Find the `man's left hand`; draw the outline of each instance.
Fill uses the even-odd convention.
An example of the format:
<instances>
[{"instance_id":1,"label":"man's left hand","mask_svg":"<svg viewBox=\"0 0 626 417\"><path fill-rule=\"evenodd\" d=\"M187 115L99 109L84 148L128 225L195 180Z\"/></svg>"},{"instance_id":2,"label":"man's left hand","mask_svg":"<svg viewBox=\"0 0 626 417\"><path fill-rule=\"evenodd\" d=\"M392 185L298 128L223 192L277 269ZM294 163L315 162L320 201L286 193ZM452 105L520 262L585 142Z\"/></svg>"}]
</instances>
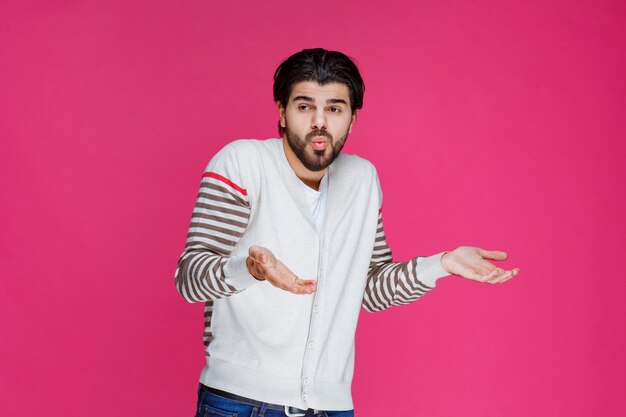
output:
<instances>
[{"instance_id":1,"label":"man's left hand","mask_svg":"<svg viewBox=\"0 0 626 417\"><path fill-rule=\"evenodd\" d=\"M452 251L444 254L441 259L441 265L448 273L461 276L472 280L494 284L504 282L515 276L520 272L520 268L514 268L510 270L505 270L496 266L487 260L494 260L499 261L506 260L508 256L506 252L485 250L480 248L466 246L462 246Z\"/></svg>"}]
</instances>

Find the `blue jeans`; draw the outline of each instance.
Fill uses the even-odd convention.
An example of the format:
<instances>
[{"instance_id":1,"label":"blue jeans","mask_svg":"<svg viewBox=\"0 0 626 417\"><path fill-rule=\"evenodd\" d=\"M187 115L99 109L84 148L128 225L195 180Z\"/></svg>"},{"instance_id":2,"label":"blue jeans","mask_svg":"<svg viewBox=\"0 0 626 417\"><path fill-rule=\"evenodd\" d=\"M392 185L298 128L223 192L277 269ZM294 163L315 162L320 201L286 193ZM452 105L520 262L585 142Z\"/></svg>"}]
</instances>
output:
<instances>
[{"instance_id":1,"label":"blue jeans","mask_svg":"<svg viewBox=\"0 0 626 417\"><path fill-rule=\"evenodd\" d=\"M253 406L219 396L203 389L201 384L198 391L198 404L196 417L287 417L284 411L271 410L267 409L265 402L260 406ZM317 417L354 417L353 409L348 411L323 411L315 415Z\"/></svg>"}]
</instances>

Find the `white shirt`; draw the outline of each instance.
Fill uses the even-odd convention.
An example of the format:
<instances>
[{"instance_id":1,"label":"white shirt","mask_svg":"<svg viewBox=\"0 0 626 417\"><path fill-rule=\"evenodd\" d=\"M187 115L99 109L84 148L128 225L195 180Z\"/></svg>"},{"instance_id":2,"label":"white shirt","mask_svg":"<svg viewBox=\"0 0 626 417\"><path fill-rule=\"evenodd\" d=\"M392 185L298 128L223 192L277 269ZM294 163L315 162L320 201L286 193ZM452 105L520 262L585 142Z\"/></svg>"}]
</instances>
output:
<instances>
[{"instance_id":1,"label":"white shirt","mask_svg":"<svg viewBox=\"0 0 626 417\"><path fill-rule=\"evenodd\" d=\"M326 198L328 186L328 176L326 172L320 181L319 191L317 191L302 182L301 183L302 188L305 195L312 215L315 221L316 228L320 233L322 228L325 213L326 203Z\"/></svg>"}]
</instances>

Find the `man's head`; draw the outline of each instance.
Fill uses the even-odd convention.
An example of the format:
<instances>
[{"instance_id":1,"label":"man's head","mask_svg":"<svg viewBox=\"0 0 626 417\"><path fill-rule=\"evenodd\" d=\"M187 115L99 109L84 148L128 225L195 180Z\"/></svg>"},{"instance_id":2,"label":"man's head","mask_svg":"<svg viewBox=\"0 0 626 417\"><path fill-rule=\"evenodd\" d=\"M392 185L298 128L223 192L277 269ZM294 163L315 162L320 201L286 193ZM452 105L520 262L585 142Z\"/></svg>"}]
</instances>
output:
<instances>
[{"instance_id":1,"label":"man's head","mask_svg":"<svg viewBox=\"0 0 626 417\"><path fill-rule=\"evenodd\" d=\"M314 81L321 85L332 83L345 84L349 90L351 112L355 114L363 106L364 84L358 69L354 62L340 51L328 51L321 48L307 49L292 55L280 64L274 74L274 80L273 91L274 101L286 107L294 84L304 81ZM283 136L284 128L279 124L279 134Z\"/></svg>"},{"instance_id":2,"label":"man's head","mask_svg":"<svg viewBox=\"0 0 626 417\"><path fill-rule=\"evenodd\" d=\"M274 99L279 109L279 133L286 138L292 151L309 171L321 171L333 162L341 150L354 121L357 112L363 105L364 84L357 68L353 61L342 53L319 49L304 50L291 56L278 67L274 75Z\"/></svg>"}]
</instances>

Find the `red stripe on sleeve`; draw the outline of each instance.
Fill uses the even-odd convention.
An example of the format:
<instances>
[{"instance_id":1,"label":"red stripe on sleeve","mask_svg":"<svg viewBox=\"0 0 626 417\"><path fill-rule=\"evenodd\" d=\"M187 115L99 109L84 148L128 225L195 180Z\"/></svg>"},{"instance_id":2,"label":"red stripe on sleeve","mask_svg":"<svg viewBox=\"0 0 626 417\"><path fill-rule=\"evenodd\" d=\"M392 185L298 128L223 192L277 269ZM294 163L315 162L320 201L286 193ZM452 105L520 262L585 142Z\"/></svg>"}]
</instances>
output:
<instances>
[{"instance_id":1,"label":"red stripe on sleeve","mask_svg":"<svg viewBox=\"0 0 626 417\"><path fill-rule=\"evenodd\" d=\"M226 184L238 191L245 196L247 196L247 190L239 186L225 177L218 174L214 172L206 172L203 174L203 178L208 177L213 178Z\"/></svg>"}]
</instances>

